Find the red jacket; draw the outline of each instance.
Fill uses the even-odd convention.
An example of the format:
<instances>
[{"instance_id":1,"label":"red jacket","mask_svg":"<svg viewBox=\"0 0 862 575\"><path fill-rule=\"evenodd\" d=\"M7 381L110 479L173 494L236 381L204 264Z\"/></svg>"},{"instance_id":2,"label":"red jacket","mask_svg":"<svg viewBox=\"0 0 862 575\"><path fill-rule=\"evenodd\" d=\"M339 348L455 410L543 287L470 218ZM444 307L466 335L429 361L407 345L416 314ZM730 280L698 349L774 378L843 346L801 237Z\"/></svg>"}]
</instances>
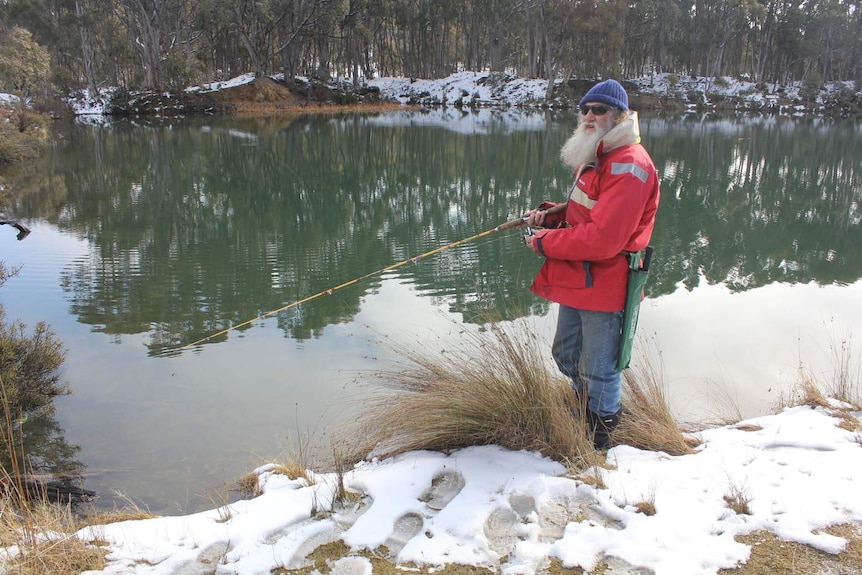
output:
<instances>
[{"instance_id":1,"label":"red jacket","mask_svg":"<svg viewBox=\"0 0 862 575\"><path fill-rule=\"evenodd\" d=\"M637 113L631 113L629 118L613 128L599 143L595 161L580 169L569 196L563 227L537 231L533 244L534 250L547 258L530 288L533 293L549 300L574 308L611 312L624 310L627 280L627 258L620 254L624 251L636 252L644 249L649 243L659 202L659 180L653 161L640 143Z\"/></svg>"}]
</instances>

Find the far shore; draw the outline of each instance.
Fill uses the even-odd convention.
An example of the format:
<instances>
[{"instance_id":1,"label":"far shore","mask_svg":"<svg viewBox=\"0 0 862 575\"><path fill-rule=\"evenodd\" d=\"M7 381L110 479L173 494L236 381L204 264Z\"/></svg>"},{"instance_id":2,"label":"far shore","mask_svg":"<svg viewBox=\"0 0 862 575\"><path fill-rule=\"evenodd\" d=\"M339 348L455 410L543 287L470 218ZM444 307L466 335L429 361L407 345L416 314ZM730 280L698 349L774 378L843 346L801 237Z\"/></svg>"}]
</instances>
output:
<instances>
[{"instance_id":1,"label":"far shore","mask_svg":"<svg viewBox=\"0 0 862 575\"><path fill-rule=\"evenodd\" d=\"M105 115L116 116L253 115L360 112L378 113L411 107L420 108L447 107L469 110L491 107L496 108L564 110L575 108L581 95L591 87L595 80L572 80L557 83L551 101L544 94L547 80L530 80L470 72L435 80L400 79L402 85L397 93L384 93L370 80L357 87L346 81L310 81L301 77L287 84L278 77L244 75L232 80L179 91L105 91ZM819 91L797 87L755 86L731 79L685 78L665 75L659 83L650 78L622 81L629 95L630 107L636 111L676 114L689 112L711 114L751 113L765 115L819 116L839 118L862 117L862 95L847 88L824 87ZM530 83L532 92L528 97L513 97L509 88ZM458 85L456 77L468 75L476 80L473 85ZM427 89L428 84L444 88L444 96ZM493 95L478 96L481 90L487 91L493 83Z\"/></svg>"}]
</instances>

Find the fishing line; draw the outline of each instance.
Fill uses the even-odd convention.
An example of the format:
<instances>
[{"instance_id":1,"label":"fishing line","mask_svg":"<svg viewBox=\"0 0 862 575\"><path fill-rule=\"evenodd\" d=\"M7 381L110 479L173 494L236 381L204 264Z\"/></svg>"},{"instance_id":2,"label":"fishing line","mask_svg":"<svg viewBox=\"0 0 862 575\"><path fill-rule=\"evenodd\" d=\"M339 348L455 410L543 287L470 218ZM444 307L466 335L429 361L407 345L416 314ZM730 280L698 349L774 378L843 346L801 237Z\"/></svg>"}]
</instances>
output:
<instances>
[{"instance_id":1,"label":"fishing line","mask_svg":"<svg viewBox=\"0 0 862 575\"><path fill-rule=\"evenodd\" d=\"M359 283L367 279L399 268L411 263L417 263L422 259L452 248L471 242L490 235L496 232L516 227L525 224L525 218L518 218L468 237L436 248L419 255L401 261L358 277L328 289L319 292L270 311L258 315L253 318L231 326L173 350L175 353L194 347L235 330L302 304L313 300L325 295L330 295L345 288Z\"/></svg>"}]
</instances>

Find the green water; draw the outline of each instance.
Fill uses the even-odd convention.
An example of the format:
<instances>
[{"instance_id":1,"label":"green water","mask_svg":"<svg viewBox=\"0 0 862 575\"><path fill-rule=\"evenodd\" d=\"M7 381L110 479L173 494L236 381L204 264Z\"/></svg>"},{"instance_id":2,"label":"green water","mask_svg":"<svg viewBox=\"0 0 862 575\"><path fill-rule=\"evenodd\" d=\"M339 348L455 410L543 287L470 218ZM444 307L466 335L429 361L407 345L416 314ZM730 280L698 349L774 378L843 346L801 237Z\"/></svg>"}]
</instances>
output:
<instances>
[{"instance_id":1,"label":"green water","mask_svg":"<svg viewBox=\"0 0 862 575\"><path fill-rule=\"evenodd\" d=\"M117 489L161 513L211 507L212 493L254 466L289 451L298 441L323 446L361 407L369 374L392 358L388 341L418 339L429 349L458 346L460 326L479 327L490 318L529 320L536 337L550 338L556 309L527 292L540 260L523 246L518 231L497 232L379 274L375 272L495 227L546 199L563 199L571 178L556 156L575 120L566 115L492 113L466 114L452 111L284 118L127 121L69 127L8 211L34 231L20 243L10 228L0 235L0 259L23 268L0 292L8 316L49 323L69 350L63 376L75 393L58 401L51 436L92 473L87 482L110 504L109 490ZM730 396L745 416L767 412L778 390L792 382L800 362L828 373L831 352L845 347L862 325L861 129L857 124L786 118L643 118L640 131L661 175L663 195L653 241L656 250L641 321L639 349L658 354L679 414L701 414ZM188 349L184 346L240 323L246 325Z\"/></svg>"}]
</instances>

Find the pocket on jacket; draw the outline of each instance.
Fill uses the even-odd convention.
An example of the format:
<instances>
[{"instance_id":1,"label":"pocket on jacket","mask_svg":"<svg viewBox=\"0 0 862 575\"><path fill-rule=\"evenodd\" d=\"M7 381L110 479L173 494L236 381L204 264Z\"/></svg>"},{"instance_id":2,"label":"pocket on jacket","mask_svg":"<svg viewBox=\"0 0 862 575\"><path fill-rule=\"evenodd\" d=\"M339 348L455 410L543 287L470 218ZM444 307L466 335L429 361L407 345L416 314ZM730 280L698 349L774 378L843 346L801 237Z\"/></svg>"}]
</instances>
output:
<instances>
[{"instance_id":1,"label":"pocket on jacket","mask_svg":"<svg viewBox=\"0 0 862 575\"><path fill-rule=\"evenodd\" d=\"M547 280L549 284L555 286L570 289L583 289L591 286L590 262L559 260L555 260L549 267Z\"/></svg>"}]
</instances>

